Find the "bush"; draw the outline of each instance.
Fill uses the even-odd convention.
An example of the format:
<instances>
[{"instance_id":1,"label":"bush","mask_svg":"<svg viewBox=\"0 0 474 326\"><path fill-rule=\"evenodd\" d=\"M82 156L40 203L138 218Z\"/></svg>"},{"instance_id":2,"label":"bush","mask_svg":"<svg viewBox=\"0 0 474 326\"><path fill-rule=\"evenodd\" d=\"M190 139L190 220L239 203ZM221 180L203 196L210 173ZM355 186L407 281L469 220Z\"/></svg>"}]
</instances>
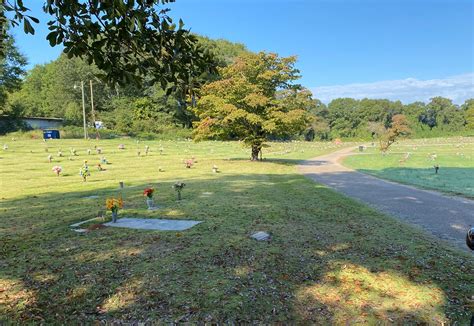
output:
<instances>
[{"instance_id":1,"label":"bush","mask_svg":"<svg viewBox=\"0 0 474 326\"><path fill-rule=\"evenodd\" d=\"M2 135L13 132L18 131L26 131L31 130L28 125L19 119L11 117L5 117L0 119L0 135Z\"/></svg>"},{"instance_id":2,"label":"bush","mask_svg":"<svg viewBox=\"0 0 474 326\"><path fill-rule=\"evenodd\" d=\"M117 132L113 130L105 129L101 129L97 130L93 128L87 128L88 138L96 138L98 132L100 139L110 139L119 138L126 135ZM84 137L84 131L83 127L75 126L66 126L60 129L61 138L68 139L78 139Z\"/></svg>"},{"instance_id":3,"label":"bush","mask_svg":"<svg viewBox=\"0 0 474 326\"><path fill-rule=\"evenodd\" d=\"M20 139L42 139L43 137L43 131L41 130L30 130L28 131L17 131L9 133L8 132L8 136L13 138Z\"/></svg>"}]
</instances>

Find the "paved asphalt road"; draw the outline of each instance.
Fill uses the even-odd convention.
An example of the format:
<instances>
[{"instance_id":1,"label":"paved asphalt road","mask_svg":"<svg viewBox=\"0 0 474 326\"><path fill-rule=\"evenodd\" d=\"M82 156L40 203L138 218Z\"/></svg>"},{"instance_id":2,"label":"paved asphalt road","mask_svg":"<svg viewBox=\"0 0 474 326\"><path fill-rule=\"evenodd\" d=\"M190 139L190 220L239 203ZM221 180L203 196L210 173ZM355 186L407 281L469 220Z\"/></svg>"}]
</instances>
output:
<instances>
[{"instance_id":1,"label":"paved asphalt road","mask_svg":"<svg viewBox=\"0 0 474 326\"><path fill-rule=\"evenodd\" d=\"M358 172L343 166L339 163L343 157L349 155L355 148L346 148L342 150L306 161L298 166L299 171L308 177L318 182L326 185L348 196L363 202L383 212L420 227L435 236L445 240L456 246L465 250L469 250L465 243L465 238L468 228L474 225L474 201L460 197L449 196L433 191L424 190L384 180Z\"/></svg>"}]
</instances>

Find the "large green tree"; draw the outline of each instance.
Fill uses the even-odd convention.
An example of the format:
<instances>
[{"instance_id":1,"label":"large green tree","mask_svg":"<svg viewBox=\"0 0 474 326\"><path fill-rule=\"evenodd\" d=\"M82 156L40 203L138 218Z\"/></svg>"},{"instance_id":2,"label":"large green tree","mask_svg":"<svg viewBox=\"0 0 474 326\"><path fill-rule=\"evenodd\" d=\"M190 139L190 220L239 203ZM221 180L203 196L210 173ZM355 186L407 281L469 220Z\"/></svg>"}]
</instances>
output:
<instances>
[{"instance_id":1,"label":"large green tree","mask_svg":"<svg viewBox=\"0 0 474 326\"><path fill-rule=\"evenodd\" d=\"M196 35L199 43L203 48L212 53L213 56L216 62L219 67L224 67L229 65L233 63L236 57L250 52L244 44L231 42L227 40L223 39L211 39L207 37L199 35Z\"/></svg>"},{"instance_id":2,"label":"large green tree","mask_svg":"<svg viewBox=\"0 0 474 326\"><path fill-rule=\"evenodd\" d=\"M359 101L351 98L339 98L331 101L328 105L328 117L329 123L331 130L331 134L336 137L355 137L357 129L361 121L361 118L358 114Z\"/></svg>"},{"instance_id":3,"label":"large green tree","mask_svg":"<svg viewBox=\"0 0 474 326\"><path fill-rule=\"evenodd\" d=\"M174 83L170 88L172 96L177 100L176 113L184 128L191 128L193 121L196 121L196 117L192 109L196 104L197 100L200 96L200 90L203 85L208 82L213 81L219 78L217 71L211 71L205 68L201 69L198 67L189 67L188 78L186 82ZM222 39L214 40L202 36L196 35L199 45L209 54L213 61L213 66L220 67L224 67L233 63L236 57L243 54L250 53L243 44L235 43Z\"/></svg>"},{"instance_id":4,"label":"large green tree","mask_svg":"<svg viewBox=\"0 0 474 326\"><path fill-rule=\"evenodd\" d=\"M48 64L35 66L28 74L22 84L21 90L12 94L9 98L9 105L18 115L29 116L51 116L63 118L73 123L78 121L81 116L81 91L79 87L81 80L85 82L85 93L86 97L87 111L91 112L89 104L90 102L89 80L93 80L94 100L96 110L100 110L106 101L117 92L109 87L105 84L98 81L95 76L100 73L99 69L79 58L68 59L66 55L63 54L56 60Z\"/></svg>"},{"instance_id":5,"label":"large green tree","mask_svg":"<svg viewBox=\"0 0 474 326\"><path fill-rule=\"evenodd\" d=\"M14 38L10 34L6 33L5 35L4 48L4 56L0 58L0 113L6 114L5 105L7 94L20 88L23 77L25 73L25 66L27 63L26 59L19 51L15 44Z\"/></svg>"},{"instance_id":6,"label":"large green tree","mask_svg":"<svg viewBox=\"0 0 474 326\"><path fill-rule=\"evenodd\" d=\"M199 100L196 108L196 112L200 120L196 122L194 135L196 140L207 139L236 139L241 140L251 148L251 160L258 160L264 142L274 137L283 137L296 134L303 130L307 121L307 110L312 104L311 93L293 82L300 78L299 73L295 66L296 57L280 57L275 54L262 52L257 54L245 54L237 58L233 64L220 70L221 79L205 85L202 90L202 96Z\"/></svg>"}]
</instances>

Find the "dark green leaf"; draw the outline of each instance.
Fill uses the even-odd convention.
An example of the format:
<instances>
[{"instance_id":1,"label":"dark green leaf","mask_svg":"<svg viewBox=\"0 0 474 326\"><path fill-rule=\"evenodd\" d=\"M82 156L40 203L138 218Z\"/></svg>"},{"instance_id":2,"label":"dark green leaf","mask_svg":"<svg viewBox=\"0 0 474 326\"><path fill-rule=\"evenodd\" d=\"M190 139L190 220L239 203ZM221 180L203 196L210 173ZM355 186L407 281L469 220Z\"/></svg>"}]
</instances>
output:
<instances>
[{"instance_id":1,"label":"dark green leaf","mask_svg":"<svg viewBox=\"0 0 474 326\"><path fill-rule=\"evenodd\" d=\"M25 18L24 21L24 31L26 34L30 34L34 35L35 33L35 31L33 27L29 21L29 20Z\"/></svg>"}]
</instances>

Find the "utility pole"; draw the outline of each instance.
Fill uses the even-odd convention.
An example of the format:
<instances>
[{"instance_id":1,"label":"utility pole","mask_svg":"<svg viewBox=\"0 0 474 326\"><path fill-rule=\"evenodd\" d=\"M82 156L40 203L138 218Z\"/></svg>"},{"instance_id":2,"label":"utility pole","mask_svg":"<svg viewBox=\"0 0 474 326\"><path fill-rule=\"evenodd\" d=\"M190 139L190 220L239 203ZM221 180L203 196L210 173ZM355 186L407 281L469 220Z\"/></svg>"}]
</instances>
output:
<instances>
[{"instance_id":1,"label":"utility pole","mask_svg":"<svg viewBox=\"0 0 474 326\"><path fill-rule=\"evenodd\" d=\"M90 88L91 100L91 104L93 123L94 127L96 131L96 139L100 139L100 134L98 129L96 125L96 120L94 104L93 89L93 82L94 81L90 80Z\"/></svg>"},{"instance_id":2,"label":"utility pole","mask_svg":"<svg viewBox=\"0 0 474 326\"><path fill-rule=\"evenodd\" d=\"M84 138L85 139L87 139L87 130L86 117L85 100L84 85L84 81L81 81L81 85L82 99L83 117ZM76 85L74 85L74 89L78 88L78 86Z\"/></svg>"},{"instance_id":3,"label":"utility pole","mask_svg":"<svg viewBox=\"0 0 474 326\"><path fill-rule=\"evenodd\" d=\"M91 102L91 106L92 112L91 110L94 126L95 128L95 120L96 122L95 115L94 107L93 90L93 84L91 79L90 82L90 86Z\"/></svg>"},{"instance_id":4,"label":"utility pole","mask_svg":"<svg viewBox=\"0 0 474 326\"><path fill-rule=\"evenodd\" d=\"M82 100L83 112L83 119L84 135L84 139L87 139L87 133L86 116L85 102L84 85L84 81L81 81Z\"/></svg>"}]
</instances>

